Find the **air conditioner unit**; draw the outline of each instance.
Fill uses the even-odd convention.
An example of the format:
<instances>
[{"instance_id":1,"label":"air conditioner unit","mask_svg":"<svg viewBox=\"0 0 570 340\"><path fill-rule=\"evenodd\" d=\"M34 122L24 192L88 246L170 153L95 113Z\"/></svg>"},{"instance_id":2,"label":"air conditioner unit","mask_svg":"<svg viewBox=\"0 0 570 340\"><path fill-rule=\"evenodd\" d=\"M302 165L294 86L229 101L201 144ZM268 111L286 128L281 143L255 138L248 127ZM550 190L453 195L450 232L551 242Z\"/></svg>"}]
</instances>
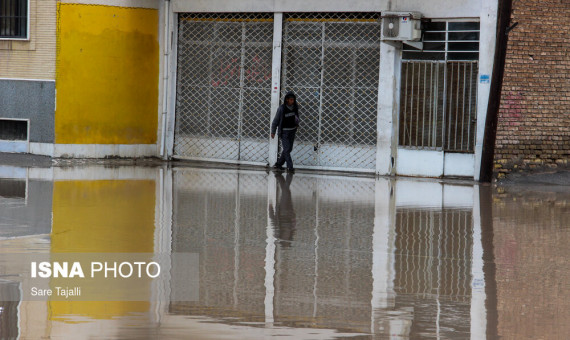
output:
<instances>
[{"instance_id":1,"label":"air conditioner unit","mask_svg":"<svg viewBox=\"0 0 570 340\"><path fill-rule=\"evenodd\" d=\"M422 36L421 25L421 14L417 12L382 12L382 40L401 41L420 41Z\"/></svg>"}]
</instances>

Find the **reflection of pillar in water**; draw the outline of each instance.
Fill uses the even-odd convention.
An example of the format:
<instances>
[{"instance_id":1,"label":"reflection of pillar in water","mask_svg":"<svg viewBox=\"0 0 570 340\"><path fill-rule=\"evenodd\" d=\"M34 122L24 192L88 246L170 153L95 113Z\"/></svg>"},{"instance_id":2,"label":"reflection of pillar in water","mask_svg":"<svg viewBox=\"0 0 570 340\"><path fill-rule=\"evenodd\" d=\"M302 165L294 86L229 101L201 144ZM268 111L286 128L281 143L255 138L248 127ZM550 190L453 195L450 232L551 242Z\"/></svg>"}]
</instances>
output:
<instances>
[{"instance_id":1,"label":"reflection of pillar in water","mask_svg":"<svg viewBox=\"0 0 570 340\"><path fill-rule=\"evenodd\" d=\"M156 196L158 200L156 207L155 222L156 227L154 238L154 244L155 262L162 260L161 265L161 275L156 279L152 281L151 295L151 311L153 312L154 322L160 323L164 315L168 312L169 298L171 294L172 246L173 184L173 173L172 169L159 169L159 184L157 187Z\"/></svg>"},{"instance_id":2,"label":"reflection of pillar in water","mask_svg":"<svg viewBox=\"0 0 570 340\"><path fill-rule=\"evenodd\" d=\"M483 270L483 249L482 242L481 217L479 195L479 186L474 186L473 222L473 240L472 255L471 272L472 276L471 289L471 327L470 329L471 339L486 339L486 311L485 302L486 298L485 287L485 278Z\"/></svg>"},{"instance_id":3,"label":"reflection of pillar in water","mask_svg":"<svg viewBox=\"0 0 570 340\"><path fill-rule=\"evenodd\" d=\"M237 183L235 197L235 207L234 230L234 276L233 295L233 299L234 307L237 311L238 305L238 291L237 293L239 278L239 270L240 248L240 185L240 175L238 172L237 177Z\"/></svg>"},{"instance_id":4,"label":"reflection of pillar in water","mask_svg":"<svg viewBox=\"0 0 570 340\"><path fill-rule=\"evenodd\" d=\"M320 212L319 205L319 201L320 197L319 193L318 186L317 187L315 198L315 251L314 249L315 262L314 271L315 275L313 289L313 317L316 318L318 310L318 299L317 295L318 281L318 259L319 253L318 255L319 237L319 210Z\"/></svg>"},{"instance_id":5,"label":"reflection of pillar in water","mask_svg":"<svg viewBox=\"0 0 570 340\"><path fill-rule=\"evenodd\" d=\"M267 235L266 242L265 271L265 287L266 291L264 303L265 307L265 323L267 327L273 326L274 318L274 307L275 285L274 286L275 269L276 239L274 234L270 216L270 210L277 205L277 194L275 177L270 175L268 178L268 210L266 234Z\"/></svg>"},{"instance_id":6,"label":"reflection of pillar in water","mask_svg":"<svg viewBox=\"0 0 570 340\"><path fill-rule=\"evenodd\" d=\"M478 194L475 198L479 203L479 222L481 237L480 237L482 249L482 268L484 280L484 288L485 300L481 309L485 308L485 334L487 339L495 339L499 337L498 328L498 304L495 254L494 250L495 238L493 220L493 199L491 186L478 186Z\"/></svg>"},{"instance_id":7,"label":"reflection of pillar in water","mask_svg":"<svg viewBox=\"0 0 570 340\"><path fill-rule=\"evenodd\" d=\"M396 320L394 317L387 321L382 312L387 309L393 308L395 303L394 298L394 284L395 270L394 266L395 236L395 202L393 181L382 179L376 179L375 186L375 211L373 237L372 272L373 282L372 300L371 302L372 312L371 333L396 334L403 335L409 327L409 319Z\"/></svg>"}]
</instances>

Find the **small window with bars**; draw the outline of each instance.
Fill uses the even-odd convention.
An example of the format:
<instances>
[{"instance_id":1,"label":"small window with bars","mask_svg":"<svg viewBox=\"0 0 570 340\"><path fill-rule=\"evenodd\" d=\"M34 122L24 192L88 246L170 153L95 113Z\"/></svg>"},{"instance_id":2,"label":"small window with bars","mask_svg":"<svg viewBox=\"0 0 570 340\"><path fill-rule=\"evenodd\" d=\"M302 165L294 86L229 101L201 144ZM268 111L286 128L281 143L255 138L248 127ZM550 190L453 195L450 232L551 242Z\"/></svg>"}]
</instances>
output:
<instances>
[{"instance_id":1,"label":"small window with bars","mask_svg":"<svg viewBox=\"0 0 570 340\"><path fill-rule=\"evenodd\" d=\"M0 5L0 39L28 39L28 4L29 0L1 0Z\"/></svg>"}]
</instances>

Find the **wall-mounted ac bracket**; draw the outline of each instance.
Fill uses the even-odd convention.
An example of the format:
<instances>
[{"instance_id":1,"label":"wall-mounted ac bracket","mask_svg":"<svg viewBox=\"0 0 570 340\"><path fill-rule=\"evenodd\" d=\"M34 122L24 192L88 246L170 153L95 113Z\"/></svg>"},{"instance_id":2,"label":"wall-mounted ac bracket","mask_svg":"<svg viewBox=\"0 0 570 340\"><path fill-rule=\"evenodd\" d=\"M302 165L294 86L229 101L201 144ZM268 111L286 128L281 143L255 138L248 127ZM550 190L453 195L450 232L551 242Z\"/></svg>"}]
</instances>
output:
<instances>
[{"instance_id":1,"label":"wall-mounted ac bracket","mask_svg":"<svg viewBox=\"0 0 570 340\"><path fill-rule=\"evenodd\" d=\"M423 42L419 41L403 41L403 43L411 46L420 50L423 50Z\"/></svg>"}]
</instances>

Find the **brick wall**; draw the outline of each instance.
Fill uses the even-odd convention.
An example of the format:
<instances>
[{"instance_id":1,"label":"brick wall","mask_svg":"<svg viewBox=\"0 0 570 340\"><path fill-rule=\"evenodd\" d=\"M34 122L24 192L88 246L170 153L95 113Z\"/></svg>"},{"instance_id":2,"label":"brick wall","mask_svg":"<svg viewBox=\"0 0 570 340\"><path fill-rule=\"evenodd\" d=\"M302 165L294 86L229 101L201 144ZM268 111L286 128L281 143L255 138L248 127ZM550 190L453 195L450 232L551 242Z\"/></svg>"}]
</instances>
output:
<instances>
[{"instance_id":1,"label":"brick wall","mask_svg":"<svg viewBox=\"0 0 570 340\"><path fill-rule=\"evenodd\" d=\"M518 26L509 33L509 38L500 110L498 120L495 154L495 175L500 178L511 172L539 170L553 168L565 168L569 167L570 146L570 0L513 0L512 22L519 22Z\"/></svg>"}]
</instances>

